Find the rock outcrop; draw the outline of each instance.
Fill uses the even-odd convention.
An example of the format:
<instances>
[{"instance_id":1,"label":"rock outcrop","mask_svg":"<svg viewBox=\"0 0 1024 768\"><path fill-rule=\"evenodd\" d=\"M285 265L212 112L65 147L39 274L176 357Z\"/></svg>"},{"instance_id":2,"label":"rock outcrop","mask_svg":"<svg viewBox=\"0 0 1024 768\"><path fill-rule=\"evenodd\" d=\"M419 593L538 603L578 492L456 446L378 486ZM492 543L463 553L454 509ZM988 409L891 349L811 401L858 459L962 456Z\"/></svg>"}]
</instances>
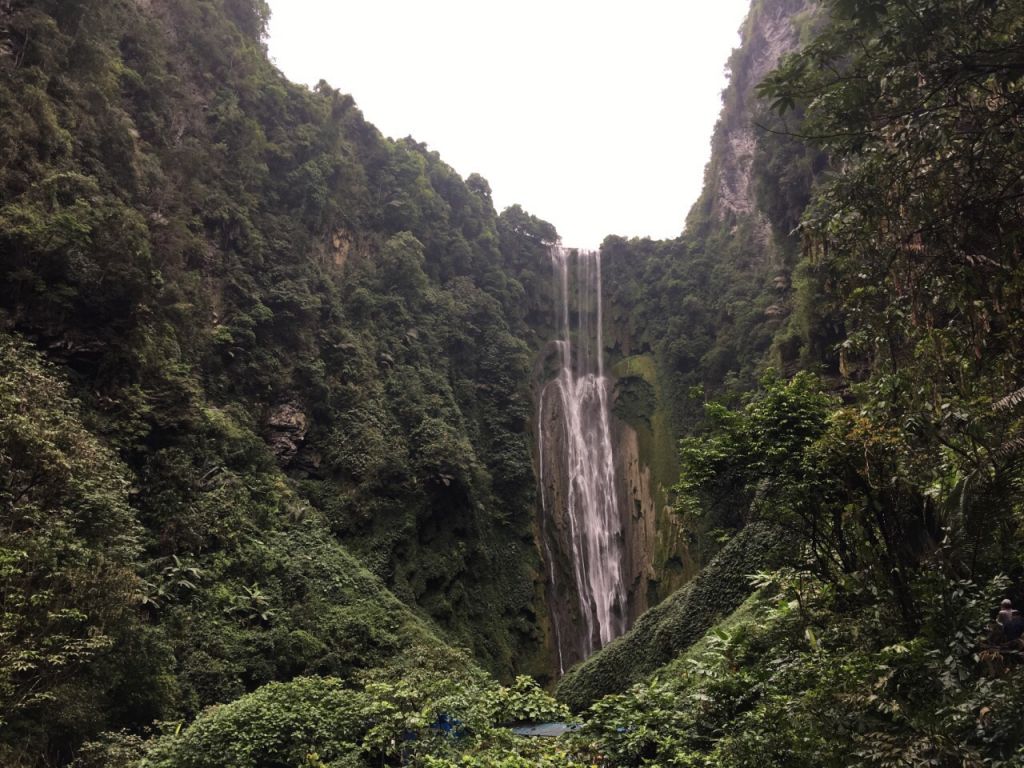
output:
<instances>
[{"instance_id":1,"label":"rock outcrop","mask_svg":"<svg viewBox=\"0 0 1024 768\"><path fill-rule=\"evenodd\" d=\"M304 443L308 427L308 417L297 403L289 402L276 405L267 414L263 423L264 438L273 452L280 466L287 467L295 457Z\"/></svg>"},{"instance_id":2,"label":"rock outcrop","mask_svg":"<svg viewBox=\"0 0 1024 768\"><path fill-rule=\"evenodd\" d=\"M716 128L713 143L714 153L706 182L714 190L711 213L713 217L720 220L728 214L751 215L757 219L759 231L767 241L770 231L767 221L758 209L753 189L752 166L757 145L757 136L754 122L756 107L755 88L770 71L775 68L785 54L794 50L799 45L799 29L794 20L814 7L812 0L766 0L754 4L744 25L742 45L730 63L734 67L729 88L725 93L726 108Z\"/></svg>"}]
</instances>

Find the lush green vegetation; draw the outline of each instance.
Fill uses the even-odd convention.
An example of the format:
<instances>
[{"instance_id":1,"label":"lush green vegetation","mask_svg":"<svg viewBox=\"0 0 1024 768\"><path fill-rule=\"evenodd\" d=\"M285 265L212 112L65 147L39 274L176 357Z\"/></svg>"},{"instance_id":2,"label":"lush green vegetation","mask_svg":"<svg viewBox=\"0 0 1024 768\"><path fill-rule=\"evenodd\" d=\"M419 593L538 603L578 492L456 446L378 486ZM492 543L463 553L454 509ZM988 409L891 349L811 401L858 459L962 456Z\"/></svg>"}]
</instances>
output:
<instances>
[{"instance_id":1,"label":"lush green vegetation","mask_svg":"<svg viewBox=\"0 0 1024 768\"><path fill-rule=\"evenodd\" d=\"M754 589L748 574L777 567L786 562L786 542L779 532L764 524L751 524L734 537L695 578L642 616L629 632L569 671L557 686L557 697L579 713L604 696L624 691L632 685L647 678L703 637L716 622L736 610Z\"/></svg>"},{"instance_id":2,"label":"lush green vegetation","mask_svg":"<svg viewBox=\"0 0 1024 768\"><path fill-rule=\"evenodd\" d=\"M401 656L401 670L369 675L360 689L346 689L339 680L330 678L300 678L289 683L274 683L225 706L206 711L183 735L166 737L151 745L143 765L157 768L282 765L307 766L370 766L399 761L436 766L464 764L496 754L507 765L531 765L541 761L538 746L514 737L504 724L563 718L569 713L528 678L520 676L510 688L499 687L483 673L467 673L467 658L453 664L430 654L408 653Z\"/></svg>"},{"instance_id":3,"label":"lush green vegetation","mask_svg":"<svg viewBox=\"0 0 1024 768\"><path fill-rule=\"evenodd\" d=\"M776 150L802 143L829 156L829 172L819 176L800 218L801 251L792 251L792 318L773 333L774 354L753 358L749 370L780 364L787 376L768 370L749 391L707 378L719 394L680 449L679 510L712 530L759 521L779 526L801 550L783 569L754 579L765 597L760 607L631 690L599 700L587 714L578 750L594 749L617 765L955 766L1018 765L1024 756L1019 716L1022 679L1015 646L1004 646L992 620L1000 597L1021 598L1021 358L1019 353L1022 117L1020 52L1024 46L1024 6L1017 2L838 1L827 3L830 18L758 88L776 114L760 118L778 134L762 141L764 160L751 166L774 182ZM710 272L687 255L679 267L695 285ZM709 376L706 358L679 367L685 374ZM825 376L789 371L792 360ZM673 246L635 243L653 253ZM774 221L775 199L761 202ZM599 667L611 647L587 663Z\"/></svg>"},{"instance_id":4,"label":"lush green vegetation","mask_svg":"<svg viewBox=\"0 0 1024 768\"><path fill-rule=\"evenodd\" d=\"M817 324L805 332L804 313L797 298L801 252L798 226L815 180L827 167L826 155L817 147L787 133L784 121L770 112L755 90L770 61L810 36L822 20L816 4L805 0L756 0L742 29L743 43L727 62L732 80L723 95L723 109L712 139L712 158L706 170L703 194L688 214L685 232L671 242L608 237L602 247L605 267L613 358L649 357L658 395L653 418L658 436L642 455L663 495L659 503L671 504L680 469L674 445L703 422L705 404L710 398L734 405L757 384L760 374L770 365L790 376L802 367L834 369L829 341L817 340L813 352L805 340L820 332ZM739 504L720 517L710 514L686 522L691 535L688 572L708 564L729 534L742 524ZM645 420L621 412L643 434Z\"/></svg>"},{"instance_id":5,"label":"lush green vegetation","mask_svg":"<svg viewBox=\"0 0 1024 768\"><path fill-rule=\"evenodd\" d=\"M64 764L85 737L193 717L208 705L230 701L272 681L321 674L349 683L359 671L382 666L412 643L467 647L476 661L509 681L517 670L546 670L534 582L533 483L528 439L530 314L555 229L515 207L497 217L483 178L460 179L436 154L411 140L388 141L363 119L352 99L322 84L312 91L289 83L269 64L262 42L268 8L248 0L14 2L0 8L0 324L3 361L0 503L4 609L0 643L0 762L6 765Z\"/></svg>"},{"instance_id":6,"label":"lush green vegetation","mask_svg":"<svg viewBox=\"0 0 1024 768\"><path fill-rule=\"evenodd\" d=\"M911 640L901 637L894 618L878 605L841 606L834 591L795 571L766 577L760 584L777 592L775 597L754 608L751 616L710 636L701 652L689 654L626 693L601 699L589 712L577 748L606 755L611 765L736 766L833 766L1018 765L1023 734L1020 725L1021 687L1018 675L1001 670L997 653L979 664L970 638L989 617L1001 584L985 590L969 583L954 584L939 603L929 604L921 635Z\"/></svg>"},{"instance_id":7,"label":"lush green vegetation","mask_svg":"<svg viewBox=\"0 0 1024 768\"><path fill-rule=\"evenodd\" d=\"M462 179L422 144L383 139L345 95L291 85L268 63L262 41L269 9L257 0L10 0L0 8L0 764L15 766L515 766L588 764L702 766L1011 766L1024 760L1022 667L988 625L1000 597L1023 598L1024 447L1021 247L1024 216L1024 4L1019 0L829 0L822 15L802 0L756 0L738 52L703 196L675 242L606 240L605 265L619 417L642 428L642 451L673 491L705 571L614 643L565 676L554 700L520 672L546 671L533 524L535 486L528 437L532 352L547 335L549 226L516 207L497 215L484 178ZM582 726L560 742L516 739L510 723L571 716ZM757 85L779 35L804 45ZM660 455L680 435L679 455Z\"/></svg>"}]
</instances>

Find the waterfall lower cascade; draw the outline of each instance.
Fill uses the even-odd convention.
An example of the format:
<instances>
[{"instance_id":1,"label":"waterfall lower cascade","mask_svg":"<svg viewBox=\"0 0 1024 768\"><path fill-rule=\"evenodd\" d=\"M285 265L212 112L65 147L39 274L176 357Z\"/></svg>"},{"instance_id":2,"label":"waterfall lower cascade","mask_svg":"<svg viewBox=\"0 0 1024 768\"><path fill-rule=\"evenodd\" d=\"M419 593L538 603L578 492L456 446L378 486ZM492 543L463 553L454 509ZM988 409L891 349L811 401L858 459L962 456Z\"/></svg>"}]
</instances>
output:
<instances>
[{"instance_id":1,"label":"waterfall lower cascade","mask_svg":"<svg viewBox=\"0 0 1024 768\"><path fill-rule=\"evenodd\" d=\"M624 547L610 425L609 382L604 373L602 328L601 253L553 246L551 256L558 295L556 310L557 339L549 344L547 359L548 379L541 388L538 407L538 457L542 510L542 538L548 573L549 602L560 671L610 642L627 629L626 591L622 576Z\"/></svg>"}]
</instances>

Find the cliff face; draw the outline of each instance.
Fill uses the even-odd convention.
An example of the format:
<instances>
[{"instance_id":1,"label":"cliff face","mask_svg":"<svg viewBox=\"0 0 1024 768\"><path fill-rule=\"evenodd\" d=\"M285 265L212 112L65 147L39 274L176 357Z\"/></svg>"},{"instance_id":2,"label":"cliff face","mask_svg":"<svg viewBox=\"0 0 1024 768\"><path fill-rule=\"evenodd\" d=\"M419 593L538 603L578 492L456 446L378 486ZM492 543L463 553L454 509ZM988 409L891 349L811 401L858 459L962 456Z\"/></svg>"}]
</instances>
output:
<instances>
[{"instance_id":1,"label":"cliff face","mask_svg":"<svg viewBox=\"0 0 1024 768\"><path fill-rule=\"evenodd\" d=\"M705 194L710 193L708 203L711 218L720 222L730 215L752 216L766 242L770 236L770 224L755 195L753 164L760 140L753 121L759 109L753 88L776 66L781 58L798 47L803 16L812 12L813 0L769 0L754 3L742 30L742 43L730 61L731 81L724 95L725 106L713 138L714 154L708 166L705 181Z\"/></svg>"},{"instance_id":2,"label":"cliff face","mask_svg":"<svg viewBox=\"0 0 1024 768\"><path fill-rule=\"evenodd\" d=\"M810 0L760 0L754 3L741 31L743 40L730 59L731 78L712 140L712 156L706 170L703 195L689 215L687 229L676 241L660 242L608 238L601 249L605 273L604 339L612 397L612 426L622 544L621 574L627 592L627 625L695 576L717 549L717 534L711 536L711 528L736 526L738 518L686 524L673 510L672 488L678 480L677 441L700 419L704 392L749 386L757 370L776 348L774 339L784 333L789 313L788 259L793 243L764 191L772 173L766 169L781 153L754 125L763 115L753 89L781 58L798 46L802 29L812 22L814 6ZM551 514L541 527L542 557L550 565L546 578L560 585L552 596L554 633L580 626L581 618L572 609L572 562L558 543L570 523ZM568 491L548 476L546 492L552 510L565 501ZM539 385L547 381L535 366L534 409L538 408ZM541 450L550 452L564 448L553 438Z\"/></svg>"},{"instance_id":3,"label":"cliff face","mask_svg":"<svg viewBox=\"0 0 1024 768\"><path fill-rule=\"evenodd\" d=\"M629 613L630 625L647 610L673 591L692 574L686 571L686 549L683 529L665 501L667 488L660 484L651 469L644 460L641 433L627 423L615 420L617 474L619 479L619 504L622 511L625 546L624 572L629 596Z\"/></svg>"},{"instance_id":4,"label":"cliff face","mask_svg":"<svg viewBox=\"0 0 1024 768\"><path fill-rule=\"evenodd\" d=\"M641 361L633 360L636 370L621 365L610 373L607 384L609 433L614 461L614 520L611 547L600 567L620 581L622 596L613 616L619 633L693 574L686 571L688 561L682 527L667 502L669 467L660 467L661 477L656 476L649 463L656 440L666 438L665 426L650 408L655 402L653 389L642 376ZM570 472L574 447L569 431L573 416L565 414L565 400L557 395L557 372L562 352L560 342L554 340L538 356L534 371L534 403L537 416L535 457L540 491L538 529L550 621L551 662L556 673L585 658L600 643L587 610L588 595L577 586L586 575L579 559L590 556L579 544L579 529L589 523L580 519L579 496L586 493L587 478ZM585 429L588 441L597 439L594 433Z\"/></svg>"},{"instance_id":5,"label":"cliff face","mask_svg":"<svg viewBox=\"0 0 1024 768\"><path fill-rule=\"evenodd\" d=\"M634 614L658 602L694 576L717 548L702 523L685 524L672 510L672 487L678 479L677 442L700 418L705 394L731 388L739 391L748 386L765 360L782 357L790 305L789 280L793 242L765 190L773 184L769 168L783 150L754 125L765 109L756 98L755 87L786 53L799 46L802 31L814 21L815 5L811 0L760 0L754 3L743 27L741 45L730 58L731 81L723 96L723 111L715 129L702 197L690 212L686 231L675 241L607 239L603 248L607 278L606 340L614 384L615 432L627 542L627 569ZM808 178L797 182L809 188Z\"/></svg>"},{"instance_id":6,"label":"cliff face","mask_svg":"<svg viewBox=\"0 0 1024 768\"><path fill-rule=\"evenodd\" d=\"M613 369L613 418L619 491L626 545L626 571L630 597L630 624L695 574L694 563L688 555L686 533L680 519L671 508L671 488L679 477L675 456L675 441L659 402L660 387L650 357L638 356L620 361Z\"/></svg>"}]
</instances>

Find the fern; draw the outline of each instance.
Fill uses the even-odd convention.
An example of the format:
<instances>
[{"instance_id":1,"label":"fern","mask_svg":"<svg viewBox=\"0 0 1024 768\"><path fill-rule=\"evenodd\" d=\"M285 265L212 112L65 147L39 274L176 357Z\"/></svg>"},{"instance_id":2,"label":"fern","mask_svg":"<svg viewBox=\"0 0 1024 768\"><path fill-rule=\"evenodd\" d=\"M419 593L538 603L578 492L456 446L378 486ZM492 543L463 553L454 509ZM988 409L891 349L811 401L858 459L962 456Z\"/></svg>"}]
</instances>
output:
<instances>
[{"instance_id":1,"label":"fern","mask_svg":"<svg viewBox=\"0 0 1024 768\"><path fill-rule=\"evenodd\" d=\"M1024 452L1024 437L1017 437L1006 441L995 450L995 455L999 458L1004 459Z\"/></svg>"},{"instance_id":2,"label":"fern","mask_svg":"<svg viewBox=\"0 0 1024 768\"><path fill-rule=\"evenodd\" d=\"M994 410L999 411L1003 411L1012 410L1022 403L1024 403L1024 387L1023 387L1007 395L995 403Z\"/></svg>"}]
</instances>

